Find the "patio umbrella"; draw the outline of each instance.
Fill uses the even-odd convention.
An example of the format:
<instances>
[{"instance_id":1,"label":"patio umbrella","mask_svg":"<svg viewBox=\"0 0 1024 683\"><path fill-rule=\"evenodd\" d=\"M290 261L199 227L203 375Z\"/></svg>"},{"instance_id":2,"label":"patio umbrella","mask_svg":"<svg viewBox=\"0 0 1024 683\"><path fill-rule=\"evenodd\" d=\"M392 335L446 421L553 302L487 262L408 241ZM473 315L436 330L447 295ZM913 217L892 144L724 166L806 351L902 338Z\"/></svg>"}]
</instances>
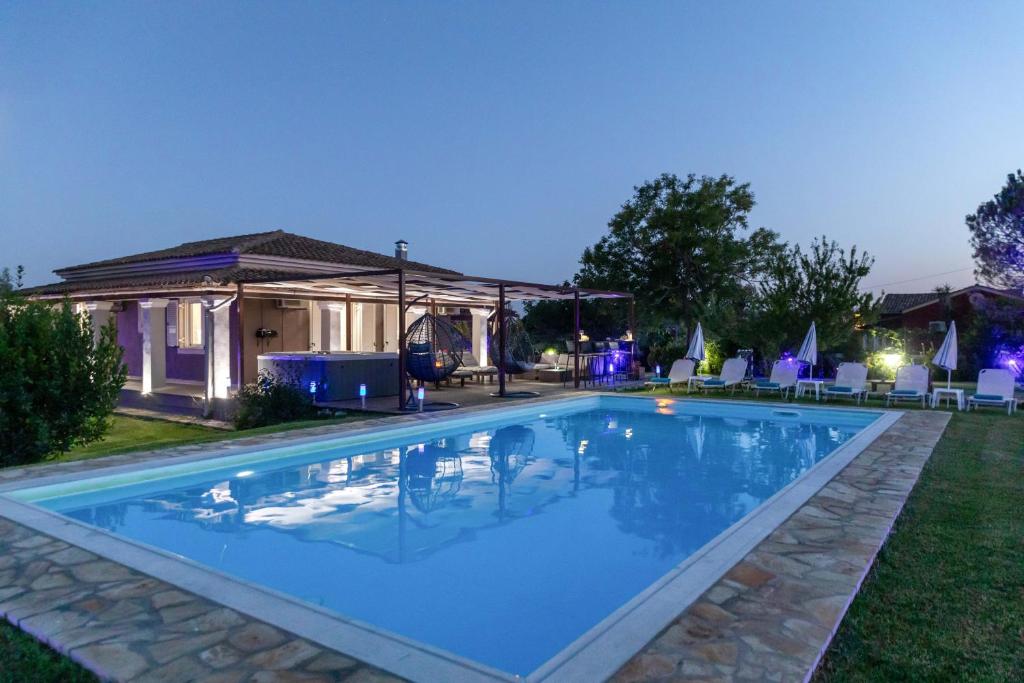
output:
<instances>
[{"instance_id":1,"label":"patio umbrella","mask_svg":"<svg viewBox=\"0 0 1024 683\"><path fill-rule=\"evenodd\" d=\"M938 351L932 360L933 364L942 368L947 369L947 388L950 388L951 378L951 371L957 367L957 337L955 321L951 321L950 327L944 340Z\"/></svg>"},{"instance_id":2,"label":"patio umbrella","mask_svg":"<svg viewBox=\"0 0 1024 683\"><path fill-rule=\"evenodd\" d=\"M698 366L705 358L705 350L704 337L701 324L698 322L687 352L685 358L694 360Z\"/></svg>"},{"instance_id":3,"label":"patio umbrella","mask_svg":"<svg viewBox=\"0 0 1024 683\"><path fill-rule=\"evenodd\" d=\"M797 361L805 362L810 365L810 371L809 378L813 379L813 368L816 363L818 354L815 322L812 322L797 355Z\"/></svg>"}]
</instances>

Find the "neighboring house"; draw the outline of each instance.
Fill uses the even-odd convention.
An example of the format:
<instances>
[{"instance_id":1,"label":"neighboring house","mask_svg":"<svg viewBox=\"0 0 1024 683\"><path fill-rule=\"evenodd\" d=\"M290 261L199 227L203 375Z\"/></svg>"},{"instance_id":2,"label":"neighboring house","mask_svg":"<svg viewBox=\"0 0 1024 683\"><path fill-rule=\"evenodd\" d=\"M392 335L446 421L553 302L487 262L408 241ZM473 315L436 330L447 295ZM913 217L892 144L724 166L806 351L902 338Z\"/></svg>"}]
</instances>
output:
<instances>
[{"instance_id":1,"label":"neighboring house","mask_svg":"<svg viewBox=\"0 0 1024 683\"><path fill-rule=\"evenodd\" d=\"M467 322L475 357L486 364L488 320L500 300L571 299L578 293L560 286L539 285L468 276L449 269L407 260L407 242L397 241L394 257L277 230L187 243L167 249L104 260L56 270L63 281L26 290L32 298L56 300L68 297L90 315L96 330L114 316L130 377L121 403L177 412L225 414L238 384L252 382L257 374L257 356L269 352L398 352L400 336L408 324L428 310L455 316ZM581 290L580 296L620 296ZM406 307L405 321L400 321L399 301Z\"/></svg>"},{"instance_id":2,"label":"neighboring house","mask_svg":"<svg viewBox=\"0 0 1024 683\"><path fill-rule=\"evenodd\" d=\"M881 301L881 313L878 326L894 330L927 330L937 333L946 331L949 320L955 320L961 333L967 329L976 311L1001 303L1019 307L1024 315L1024 297L1018 292L997 289L981 285L973 285L942 295L934 291L925 293L886 293Z\"/></svg>"}]
</instances>

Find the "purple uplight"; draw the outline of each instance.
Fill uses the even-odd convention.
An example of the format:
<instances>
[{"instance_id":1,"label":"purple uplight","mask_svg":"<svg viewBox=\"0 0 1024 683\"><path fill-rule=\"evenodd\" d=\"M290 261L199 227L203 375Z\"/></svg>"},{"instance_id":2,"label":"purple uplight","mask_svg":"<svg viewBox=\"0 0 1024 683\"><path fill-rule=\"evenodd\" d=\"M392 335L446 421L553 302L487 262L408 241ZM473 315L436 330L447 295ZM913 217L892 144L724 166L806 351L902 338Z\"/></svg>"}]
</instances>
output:
<instances>
[{"instance_id":1,"label":"purple uplight","mask_svg":"<svg viewBox=\"0 0 1024 683\"><path fill-rule=\"evenodd\" d=\"M997 364L1008 369L1016 375L1024 374L1024 346L1015 350L1004 348L999 350L996 355Z\"/></svg>"}]
</instances>

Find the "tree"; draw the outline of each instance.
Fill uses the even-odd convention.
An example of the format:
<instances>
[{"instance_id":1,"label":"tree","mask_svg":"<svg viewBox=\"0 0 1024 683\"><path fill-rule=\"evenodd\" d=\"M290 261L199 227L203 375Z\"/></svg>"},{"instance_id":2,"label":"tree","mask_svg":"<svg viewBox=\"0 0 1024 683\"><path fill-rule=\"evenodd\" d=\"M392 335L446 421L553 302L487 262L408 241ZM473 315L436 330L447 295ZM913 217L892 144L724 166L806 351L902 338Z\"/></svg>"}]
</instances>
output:
<instances>
[{"instance_id":1,"label":"tree","mask_svg":"<svg viewBox=\"0 0 1024 683\"><path fill-rule=\"evenodd\" d=\"M980 205L975 213L966 216L966 222L971 234L971 243L976 264L975 274L980 278L995 285L1016 288L1024 288L1024 174L1018 169L1016 173L1008 175L1006 184L994 198Z\"/></svg>"},{"instance_id":2,"label":"tree","mask_svg":"<svg viewBox=\"0 0 1024 683\"><path fill-rule=\"evenodd\" d=\"M806 252L798 245L786 249L781 257L769 265L764 277L757 285L755 298L742 333L760 352L764 359L777 359L783 350L798 346L811 320L816 324L819 350L834 350L844 347L851 340L856 326L871 323L877 316L878 304L872 294L859 292L860 281L868 275L874 259L852 247L848 253L835 242L823 238L815 240Z\"/></svg>"},{"instance_id":3,"label":"tree","mask_svg":"<svg viewBox=\"0 0 1024 683\"><path fill-rule=\"evenodd\" d=\"M740 304L745 298L745 292L760 271L778 256L781 247L774 232L759 228L746 237L741 234L748 229L748 216L755 203L748 184L737 184L731 176L697 178L693 173L683 179L671 174L665 174L634 189L634 195L608 223L609 232L594 246L585 250L581 259L581 268L575 279L577 285L629 291L637 294L637 315L648 324L683 323L689 328L699 320L713 302L717 305Z\"/></svg>"},{"instance_id":4,"label":"tree","mask_svg":"<svg viewBox=\"0 0 1024 683\"><path fill-rule=\"evenodd\" d=\"M74 445L100 439L109 427L109 419L127 375L113 320L106 325L95 340L87 315L75 313L70 302L66 300L58 305L26 299L20 292L20 274L14 279L6 268L0 275L0 467L36 462L54 453L66 451Z\"/></svg>"}]
</instances>

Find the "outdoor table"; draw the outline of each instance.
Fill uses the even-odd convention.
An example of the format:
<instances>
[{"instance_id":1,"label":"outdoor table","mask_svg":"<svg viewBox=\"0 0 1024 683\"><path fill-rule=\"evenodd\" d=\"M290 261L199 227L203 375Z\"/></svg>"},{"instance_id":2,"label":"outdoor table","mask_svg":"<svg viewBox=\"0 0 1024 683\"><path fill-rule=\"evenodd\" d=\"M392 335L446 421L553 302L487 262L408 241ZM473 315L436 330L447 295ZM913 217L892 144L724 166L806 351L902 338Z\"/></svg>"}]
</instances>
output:
<instances>
[{"instance_id":1,"label":"outdoor table","mask_svg":"<svg viewBox=\"0 0 1024 683\"><path fill-rule=\"evenodd\" d=\"M795 397L798 398L802 397L809 389L813 387L816 400L820 401L821 390L825 383L825 380L811 379L799 379L796 384Z\"/></svg>"},{"instance_id":2,"label":"outdoor table","mask_svg":"<svg viewBox=\"0 0 1024 683\"><path fill-rule=\"evenodd\" d=\"M962 389L941 387L934 387L932 391L931 400L931 407L934 408L938 407L941 395L945 395L947 399L947 407L950 399L955 397L959 411L964 411L964 393Z\"/></svg>"}]
</instances>

